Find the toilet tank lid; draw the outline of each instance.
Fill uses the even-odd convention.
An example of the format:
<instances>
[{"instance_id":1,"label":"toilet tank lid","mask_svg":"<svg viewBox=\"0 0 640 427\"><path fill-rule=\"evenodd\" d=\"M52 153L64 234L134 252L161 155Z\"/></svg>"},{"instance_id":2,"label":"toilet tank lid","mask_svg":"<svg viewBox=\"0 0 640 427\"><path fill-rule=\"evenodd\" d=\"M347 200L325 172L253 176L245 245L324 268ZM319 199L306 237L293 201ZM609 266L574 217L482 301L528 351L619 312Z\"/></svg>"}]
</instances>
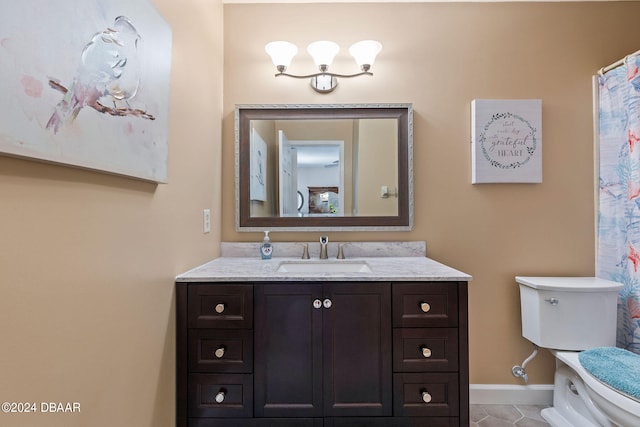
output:
<instances>
[{"instance_id":1,"label":"toilet tank lid","mask_svg":"<svg viewBox=\"0 0 640 427\"><path fill-rule=\"evenodd\" d=\"M547 290L573 292L590 292L613 291L619 290L623 287L622 283L612 281L595 277L540 277L516 276L516 282L523 285L536 289Z\"/></svg>"}]
</instances>

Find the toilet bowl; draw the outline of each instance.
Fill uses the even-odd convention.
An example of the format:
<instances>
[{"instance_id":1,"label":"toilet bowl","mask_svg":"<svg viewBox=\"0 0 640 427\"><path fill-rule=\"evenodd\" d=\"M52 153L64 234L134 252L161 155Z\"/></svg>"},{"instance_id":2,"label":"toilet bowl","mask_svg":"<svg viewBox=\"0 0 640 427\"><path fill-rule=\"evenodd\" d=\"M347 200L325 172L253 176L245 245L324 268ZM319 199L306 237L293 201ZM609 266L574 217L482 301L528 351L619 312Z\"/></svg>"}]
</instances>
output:
<instances>
[{"instance_id":1,"label":"toilet bowl","mask_svg":"<svg viewBox=\"0 0 640 427\"><path fill-rule=\"evenodd\" d=\"M590 374L582 365L579 360L579 352L558 351L552 350L551 352L556 358L556 371L554 381L554 387L553 406L542 411L541 415L554 427L593 427L610 426L633 427L640 426L640 401L624 394L608 386Z\"/></svg>"},{"instance_id":2,"label":"toilet bowl","mask_svg":"<svg viewBox=\"0 0 640 427\"><path fill-rule=\"evenodd\" d=\"M554 427L640 427L640 401L633 398L603 383L588 372L580 362L579 355L581 351L593 348L615 346L617 299L618 292L622 284L592 277L531 277L517 276L516 281L520 287L523 336L540 347L549 349L556 359L553 406L542 411L541 415Z\"/></svg>"}]
</instances>

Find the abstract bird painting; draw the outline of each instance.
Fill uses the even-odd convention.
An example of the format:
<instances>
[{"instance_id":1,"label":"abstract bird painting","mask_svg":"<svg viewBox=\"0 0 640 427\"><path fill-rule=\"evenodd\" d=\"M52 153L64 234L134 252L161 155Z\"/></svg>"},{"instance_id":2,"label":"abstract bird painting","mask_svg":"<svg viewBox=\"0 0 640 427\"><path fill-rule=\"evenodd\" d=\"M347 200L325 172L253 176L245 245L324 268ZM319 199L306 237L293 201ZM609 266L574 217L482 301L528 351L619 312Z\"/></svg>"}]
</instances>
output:
<instances>
[{"instance_id":1,"label":"abstract bird painting","mask_svg":"<svg viewBox=\"0 0 640 427\"><path fill-rule=\"evenodd\" d=\"M170 80L172 40L171 27L150 0L21 0L17 2L0 2L0 80L3 84L3 93L0 97L0 154L78 167L160 183L168 182Z\"/></svg>"},{"instance_id":2,"label":"abstract bird painting","mask_svg":"<svg viewBox=\"0 0 640 427\"><path fill-rule=\"evenodd\" d=\"M90 107L99 112L116 116L133 115L153 120L153 116L140 109L131 109L128 101L136 96L141 81L139 51L142 46L142 39L135 27L126 16L118 16L115 20L113 26L95 34L82 50L76 75L68 89L54 79L49 81L50 86L64 93L64 97L57 105L45 127L57 133L60 128L73 122L83 108ZM111 102L113 106L105 105Z\"/></svg>"}]
</instances>

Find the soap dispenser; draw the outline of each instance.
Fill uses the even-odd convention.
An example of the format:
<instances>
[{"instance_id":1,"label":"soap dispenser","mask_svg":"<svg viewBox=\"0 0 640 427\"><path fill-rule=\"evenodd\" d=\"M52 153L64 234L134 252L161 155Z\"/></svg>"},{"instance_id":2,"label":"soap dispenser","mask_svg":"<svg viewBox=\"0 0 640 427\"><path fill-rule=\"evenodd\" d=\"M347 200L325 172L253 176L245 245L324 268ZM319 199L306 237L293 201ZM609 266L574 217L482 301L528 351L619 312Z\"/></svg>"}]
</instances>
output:
<instances>
[{"instance_id":1,"label":"soap dispenser","mask_svg":"<svg viewBox=\"0 0 640 427\"><path fill-rule=\"evenodd\" d=\"M260 251L261 257L264 261L266 259L271 259L273 250L273 247L270 241L269 235L269 231L264 231L264 235L263 242L260 246Z\"/></svg>"}]
</instances>

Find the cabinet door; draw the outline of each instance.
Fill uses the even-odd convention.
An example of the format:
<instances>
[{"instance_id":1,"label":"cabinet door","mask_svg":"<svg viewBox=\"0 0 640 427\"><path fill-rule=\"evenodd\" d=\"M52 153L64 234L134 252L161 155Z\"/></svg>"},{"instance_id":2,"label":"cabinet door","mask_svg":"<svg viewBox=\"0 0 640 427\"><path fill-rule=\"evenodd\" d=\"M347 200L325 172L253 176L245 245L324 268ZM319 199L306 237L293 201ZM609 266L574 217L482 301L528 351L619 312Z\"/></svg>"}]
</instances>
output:
<instances>
[{"instance_id":1,"label":"cabinet door","mask_svg":"<svg viewBox=\"0 0 640 427\"><path fill-rule=\"evenodd\" d=\"M332 282L324 285L324 301L331 301L323 310L324 356L324 415L332 417L337 416L390 416L392 412L391 308L390 283L338 283Z\"/></svg>"},{"instance_id":2,"label":"cabinet door","mask_svg":"<svg viewBox=\"0 0 640 427\"><path fill-rule=\"evenodd\" d=\"M314 309L314 300L322 298L322 285L314 284L294 283L296 284L267 284L257 285L255 291L255 331L254 358L255 362L254 413L256 417L322 417L322 315L324 310L320 307Z\"/></svg>"}]
</instances>

